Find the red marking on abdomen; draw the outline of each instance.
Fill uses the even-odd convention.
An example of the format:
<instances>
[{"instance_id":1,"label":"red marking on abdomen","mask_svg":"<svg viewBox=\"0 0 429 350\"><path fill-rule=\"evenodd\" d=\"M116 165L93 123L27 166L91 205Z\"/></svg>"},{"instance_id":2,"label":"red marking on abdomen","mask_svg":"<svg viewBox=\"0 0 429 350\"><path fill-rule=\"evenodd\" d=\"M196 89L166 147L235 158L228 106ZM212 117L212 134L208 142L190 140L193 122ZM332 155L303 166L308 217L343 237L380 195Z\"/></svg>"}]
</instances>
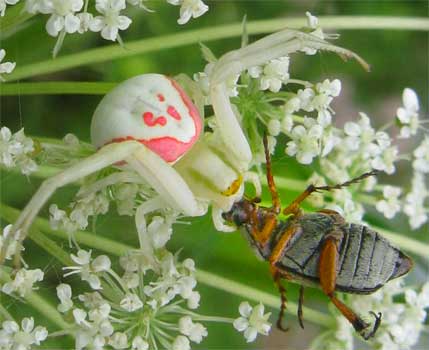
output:
<instances>
[{"instance_id":1,"label":"red marking on abdomen","mask_svg":"<svg viewBox=\"0 0 429 350\"><path fill-rule=\"evenodd\" d=\"M181 117L177 110L175 109L176 108L170 105L167 109L167 113L172 117L177 120L181 120Z\"/></svg>"},{"instance_id":2,"label":"red marking on abdomen","mask_svg":"<svg viewBox=\"0 0 429 350\"><path fill-rule=\"evenodd\" d=\"M165 98L163 94L157 94L157 97L160 102L164 102L165 100Z\"/></svg>"},{"instance_id":3,"label":"red marking on abdomen","mask_svg":"<svg viewBox=\"0 0 429 350\"><path fill-rule=\"evenodd\" d=\"M158 117L154 119L154 117L153 113L149 112L145 112L144 114L143 112L143 120L145 124L151 127L155 126L158 124L161 126L165 126L167 122L166 118L162 116Z\"/></svg>"}]
</instances>

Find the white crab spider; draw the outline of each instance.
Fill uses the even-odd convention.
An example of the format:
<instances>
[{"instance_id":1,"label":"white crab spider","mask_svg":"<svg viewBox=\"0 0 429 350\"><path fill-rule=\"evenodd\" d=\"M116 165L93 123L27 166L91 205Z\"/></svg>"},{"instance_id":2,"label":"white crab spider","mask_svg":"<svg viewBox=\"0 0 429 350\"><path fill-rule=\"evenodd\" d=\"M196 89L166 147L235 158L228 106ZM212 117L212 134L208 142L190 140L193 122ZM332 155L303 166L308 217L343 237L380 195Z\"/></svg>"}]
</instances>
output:
<instances>
[{"instance_id":1,"label":"white crab spider","mask_svg":"<svg viewBox=\"0 0 429 350\"><path fill-rule=\"evenodd\" d=\"M57 188L76 181L107 166L123 164L137 173L158 192L159 196L144 203L137 211L136 220L139 233L145 230L144 214L167 205L188 216L199 216L206 212L208 202L213 204L213 217L215 225L219 230L230 231L230 227L223 224L221 212L227 210L243 194L243 182L250 179L255 185L256 191L261 192L257 177L248 172L252 156L249 145L239 123L240 118L230 103L225 82L229 77L239 74L244 70L306 48L332 51L346 57L353 57L366 67L366 63L354 53L331 44L315 36L294 30L286 29L268 36L240 49L225 54L215 63L209 79L209 94L218 127L215 132L202 135L202 122L197 109L181 87L171 79L161 74L144 74L125 81L105 96L94 113L91 128L92 143L99 149L96 153L45 181L24 209L13 227L13 232L20 230L19 243L25 238L28 229L38 212ZM13 234L9 234L3 246L0 258L0 263L4 261L5 252ZM15 256L15 264L19 263L19 248Z\"/></svg>"}]
</instances>

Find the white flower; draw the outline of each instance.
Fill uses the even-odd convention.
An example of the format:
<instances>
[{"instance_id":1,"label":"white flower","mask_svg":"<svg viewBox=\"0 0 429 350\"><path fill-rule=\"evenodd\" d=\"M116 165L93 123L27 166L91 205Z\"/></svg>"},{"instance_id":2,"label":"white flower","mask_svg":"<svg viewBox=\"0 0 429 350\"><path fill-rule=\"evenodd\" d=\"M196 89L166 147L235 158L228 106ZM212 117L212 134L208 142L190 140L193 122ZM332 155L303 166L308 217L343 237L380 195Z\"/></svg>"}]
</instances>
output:
<instances>
[{"instance_id":1,"label":"white flower","mask_svg":"<svg viewBox=\"0 0 429 350\"><path fill-rule=\"evenodd\" d=\"M307 26L314 31L311 32L311 34L321 39L324 39L325 37L324 33L319 25L319 21L317 17L312 15L311 13L307 11L306 13L307 19ZM312 55L316 54L317 50L312 48L306 47L300 50L308 55Z\"/></svg>"},{"instance_id":2,"label":"white flower","mask_svg":"<svg viewBox=\"0 0 429 350\"><path fill-rule=\"evenodd\" d=\"M127 294L120 302L120 306L125 310L129 312L132 312L142 308L143 307L143 303L140 299L136 294Z\"/></svg>"},{"instance_id":3,"label":"white flower","mask_svg":"<svg viewBox=\"0 0 429 350\"><path fill-rule=\"evenodd\" d=\"M277 119L270 119L270 120L268 123L268 131L270 135L274 136L278 136L281 130L281 122Z\"/></svg>"},{"instance_id":4,"label":"white flower","mask_svg":"<svg viewBox=\"0 0 429 350\"><path fill-rule=\"evenodd\" d=\"M179 331L184 335L188 336L190 340L196 343L200 343L202 340L204 336L205 338L208 334L207 330L202 324L198 323L193 323L192 318L189 316L183 316L179 321Z\"/></svg>"},{"instance_id":5,"label":"white flower","mask_svg":"<svg viewBox=\"0 0 429 350\"><path fill-rule=\"evenodd\" d=\"M319 22L317 17L312 15L308 10L305 14L307 17L307 26L312 29L316 29L318 26L318 24Z\"/></svg>"},{"instance_id":6,"label":"white flower","mask_svg":"<svg viewBox=\"0 0 429 350\"><path fill-rule=\"evenodd\" d=\"M61 284L56 287L57 295L61 303L57 306L58 311L62 313L64 313L71 309L73 306L73 301L71 300L72 292L70 285L66 284Z\"/></svg>"},{"instance_id":7,"label":"white flower","mask_svg":"<svg viewBox=\"0 0 429 350\"><path fill-rule=\"evenodd\" d=\"M281 89L282 85L286 83L290 76L288 71L289 69L289 63L290 61L288 56L281 57L270 61L261 69L254 68L249 71L249 74L254 77L258 77L260 80L260 90L269 90L273 92L277 92Z\"/></svg>"},{"instance_id":8,"label":"white flower","mask_svg":"<svg viewBox=\"0 0 429 350\"><path fill-rule=\"evenodd\" d=\"M79 22L79 29L78 27L77 31L80 35L86 32L90 29L94 22L94 18L92 14L87 12L81 12L83 13L79 13L75 16L78 18ZM74 141L78 142L73 145L77 145L80 143L79 142L76 136L68 133L64 139L69 135L73 135L71 136L74 137Z\"/></svg>"},{"instance_id":9,"label":"white flower","mask_svg":"<svg viewBox=\"0 0 429 350\"><path fill-rule=\"evenodd\" d=\"M19 296L24 297L30 292L36 288L32 286L37 282L42 281L44 277L44 273L41 269L28 270L24 268L18 270L13 280L4 284L1 289L4 293L9 294L16 292Z\"/></svg>"},{"instance_id":10,"label":"white flower","mask_svg":"<svg viewBox=\"0 0 429 350\"><path fill-rule=\"evenodd\" d=\"M97 275L110 269L111 264L110 260L107 256L103 255L96 257L91 263L91 251L79 250L76 256L72 254L71 255L72 260L80 266L63 267L64 270L72 270L64 275L66 277L70 275L80 273L81 275L81 279L88 282L93 290L102 289L100 280Z\"/></svg>"},{"instance_id":11,"label":"white flower","mask_svg":"<svg viewBox=\"0 0 429 350\"><path fill-rule=\"evenodd\" d=\"M305 111L310 112L314 110L312 103L315 93L313 89L309 88L304 88L306 89L299 89L297 93L297 98L299 99L300 103L300 109L302 109Z\"/></svg>"},{"instance_id":12,"label":"white flower","mask_svg":"<svg viewBox=\"0 0 429 350\"><path fill-rule=\"evenodd\" d=\"M371 162L371 165L374 169L383 171L390 175L394 173L395 172L395 168L394 164L398 159L398 154L399 152L397 146L393 146L383 150L381 154L377 155Z\"/></svg>"},{"instance_id":13,"label":"white flower","mask_svg":"<svg viewBox=\"0 0 429 350\"><path fill-rule=\"evenodd\" d=\"M209 8L203 1L199 0L167 0L167 2L173 5L181 5L180 12L180 17L177 22L182 25L187 23L191 18L197 18L201 16L206 12L207 12Z\"/></svg>"},{"instance_id":14,"label":"white flower","mask_svg":"<svg viewBox=\"0 0 429 350\"><path fill-rule=\"evenodd\" d=\"M248 302L242 302L239 307L239 310L241 317L235 319L233 324L234 328L240 332L244 332L244 336L248 342L253 342L256 338L258 333L264 335L268 335L272 325L268 321L269 316L270 318L271 313L264 314L264 307L261 303L252 308Z\"/></svg>"},{"instance_id":15,"label":"white flower","mask_svg":"<svg viewBox=\"0 0 429 350\"><path fill-rule=\"evenodd\" d=\"M99 13L103 14L103 16L98 16L93 19L89 26L90 30L96 32L101 31L101 35L104 39L109 40L116 41L118 37L119 30L124 30L128 28L131 23L131 19L127 17L119 14L121 10L125 9L126 5L125 0L96 0L96 8Z\"/></svg>"},{"instance_id":16,"label":"white flower","mask_svg":"<svg viewBox=\"0 0 429 350\"><path fill-rule=\"evenodd\" d=\"M172 346L172 350L189 350L191 349L189 339L186 337L182 335L178 335L173 342Z\"/></svg>"},{"instance_id":17,"label":"white flower","mask_svg":"<svg viewBox=\"0 0 429 350\"><path fill-rule=\"evenodd\" d=\"M8 5L12 5L16 4L19 0L0 0L0 15L2 18L5 14L7 4ZM1 58L0 60L1 62Z\"/></svg>"},{"instance_id":18,"label":"white flower","mask_svg":"<svg viewBox=\"0 0 429 350\"><path fill-rule=\"evenodd\" d=\"M30 13L33 14L40 13L47 14L52 13L52 8L53 4L52 1L48 0L26 0L25 5L25 10Z\"/></svg>"},{"instance_id":19,"label":"white flower","mask_svg":"<svg viewBox=\"0 0 429 350\"><path fill-rule=\"evenodd\" d=\"M384 199L377 202L376 204L376 208L378 211L383 213L385 217L390 219L394 217L396 213L400 211L401 207L401 204L399 200L399 197L401 193L401 188L387 185L383 189L383 193Z\"/></svg>"},{"instance_id":20,"label":"white flower","mask_svg":"<svg viewBox=\"0 0 429 350\"><path fill-rule=\"evenodd\" d=\"M425 180L424 174L419 172L415 172L412 181L412 187L411 191L407 194L405 198L405 202L403 210L405 214L409 217L409 223L412 229L416 229L428 221L428 212L425 208L424 203L429 194Z\"/></svg>"},{"instance_id":21,"label":"white flower","mask_svg":"<svg viewBox=\"0 0 429 350\"><path fill-rule=\"evenodd\" d=\"M51 7L49 12L52 13L46 24L46 29L48 33L52 36L56 37L63 30L67 33L73 33L77 32L80 27L80 19L74 13L82 9L83 5L83 0L52 0L48 2Z\"/></svg>"},{"instance_id":22,"label":"white flower","mask_svg":"<svg viewBox=\"0 0 429 350\"><path fill-rule=\"evenodd\" d=\"M39 346L48 336L48 332L45 327L38 326L34 328L34 321L32 317L30 318L23 318L21 322L21 331L19 326L16 322L12 321L4 321L0 329L0 349L9 350L31 350L31 345L35 345Z\"/></svg>"},{"instance_id":23,"label":"white flower","mask_svg":"<svg viewBox=\"0 0 429 350\"><path fill-rule=\"evenodd\" d=\"M296 155L297 160L302 164L310 164L313 160L320 152L320 140L323 134L323 130L322 126L316 123L313 119L309 118L305 118L304 125L300 125L296 126L292 129L291 136L292 140L287 143L286 153L291 156Z\"/></svg>"},{"instance_id":24,"label":"white flower","mask_svg":"<svg viewBox=\"0 0 429 350\"><path fill-rule=\"evenodd\" d=\"M4 165L8 168L16 167L20 168L22 174L27 175L37 170L37 164L30 158L34 150L34 145L32 139L25 136L23 128L14 134L6 127L2 127L0 130L0 165Z\"/></svg>"},{"instance_id":25,"label":"white flower","mask_svg":"<svg viewBox=\"0 0 429 350\"><path fill-rule=\"evenodd\" d=\"M172 225L174 221L173 217L168 216L165 218L159 216L155 216L150 223L147 228L148 233L151 238L152 243L154 248L157 249L164 247L171 237L172 233Z\"/></svg>"},{"instance_id":26,"label":"white flower","mask_svg":"<svg viewBox=\"0 0 429 350\"><path fill-rule=\"evenodd\" d=\"M429 173L429 137L425 135L425 138L419 146L414 150L413 155L414 155L413 168L417 171L424 173Z\"/></svg>"},{"instance_id":27,"label":"white flower","mask_svg":"<svg viewBox=\"0 0 429 350\"><path fill-rule=\"evenodd\" d=\"M148 342L144 340L141 336L136 336L133 340L131 349L134 350L148 350L149 348L149 346Z\"/></svg>"},{"instance_id":28,"label":"white flower","mask_svg":"<svg viewBox=\"0 0 429 350\"><path fill-rule=\"evenodd\" d=\"M125 333L117 332L110 337L109 341L109 345L110 345L115 349L123 349L128 348L128 339L126 334Z\"/></svg>"},{"instance_id":29,"label":"white flower","mask_svg":"<svg viewBox=\"0 0 429 350\"><path fill-rule=\"evenodd\" d=\"M416 134L419 126L418 112L419 110L419 103L418 98L416 94L413 90L409 88L405 88L402 95L403 107L397 108L397 117L401 125L400 134L400 138L408 138L411 136Z\"/></svg>"}]
</instances>

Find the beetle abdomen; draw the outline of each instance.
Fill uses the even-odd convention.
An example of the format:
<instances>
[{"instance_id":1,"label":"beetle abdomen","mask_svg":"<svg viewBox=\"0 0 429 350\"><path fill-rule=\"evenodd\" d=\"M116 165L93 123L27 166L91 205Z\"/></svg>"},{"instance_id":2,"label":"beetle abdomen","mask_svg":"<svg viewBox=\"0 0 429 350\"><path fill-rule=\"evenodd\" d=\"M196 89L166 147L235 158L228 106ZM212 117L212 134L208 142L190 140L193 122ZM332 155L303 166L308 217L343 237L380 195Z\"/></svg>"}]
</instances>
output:
<instances>
[{"instance_id":1,"label":"beetle abdomen","mask_svg":"<svg viewBox=\"0 0 429 350\"><path fill-rule=\"evenodd\" d=\"M337 271L337 289L347 292L356 293L372 293L390 280L398 277L408 272L412 265L412 261L386 239L376 232L363 225L350 224L343 240L344 249L341 249L340 260Z\"/></svg>"},{"instance_id":2,"label":"beetle abdomen","mask_svg":"<svg viewBox=\"0 0 429 350\"><path fill-rule=\"evenodd\" d=\"M343 235L338 247L338 253L336 290L350 293L365 294L374 292L388 281L407 273L412 265L411 260L387 240L376 232L363 225L350 224L340 225L328 215L320 214L308 214L298 220L298 228L301 232L300 237L287 248L283 257L277 264L279 268L291 273L293 277L305 282L319 283L319 266L320 256L325 236L335 230Z\"/></svg>"}]
</instances>

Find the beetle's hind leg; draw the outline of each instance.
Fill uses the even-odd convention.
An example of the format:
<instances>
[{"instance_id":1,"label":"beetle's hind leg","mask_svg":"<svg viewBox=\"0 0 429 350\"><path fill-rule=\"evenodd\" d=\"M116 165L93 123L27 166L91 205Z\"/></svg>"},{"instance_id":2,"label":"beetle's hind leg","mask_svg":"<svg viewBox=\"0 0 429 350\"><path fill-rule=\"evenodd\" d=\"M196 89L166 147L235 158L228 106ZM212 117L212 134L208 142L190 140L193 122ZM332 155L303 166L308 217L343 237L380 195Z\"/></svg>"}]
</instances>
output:
<instances>
[{"instance_id":1,"label":"beetle's hind leg","mask_svg":"<svg viewBox=\"0 0 429 350\"><path fill-rule=\"evenodd\" d=\"M338 253L337 240L334 236L328 236L323 245L320 257L319 266L319 273L320 283L323 291L330 299L337 308L347 319L353 326L358 333L366 340L374 336L381 322L381 312L377 316L374 312L370 312L375 318L374 326L370 329L370 324L367 323L352 310L337 298L334 293L336 285Z\"/></svg>"},{"instance_id":2,"label":"beetle's hind leg","mask_svg":"<svg viewBox=\"0 0 429 350\"><path fill-rule=\"evenodd\" d=\"M278 288L280 295L281 301L280 310L276 325L277 325L277 328L285 332L290 328L283 326L283 322L284 314L286 309L287 303L286 289L281 283L281 278L284 277L282 272L277 268L273 265L271 265L271 272L273 276L274 282Z\"/></svg>"}]
</instances>

